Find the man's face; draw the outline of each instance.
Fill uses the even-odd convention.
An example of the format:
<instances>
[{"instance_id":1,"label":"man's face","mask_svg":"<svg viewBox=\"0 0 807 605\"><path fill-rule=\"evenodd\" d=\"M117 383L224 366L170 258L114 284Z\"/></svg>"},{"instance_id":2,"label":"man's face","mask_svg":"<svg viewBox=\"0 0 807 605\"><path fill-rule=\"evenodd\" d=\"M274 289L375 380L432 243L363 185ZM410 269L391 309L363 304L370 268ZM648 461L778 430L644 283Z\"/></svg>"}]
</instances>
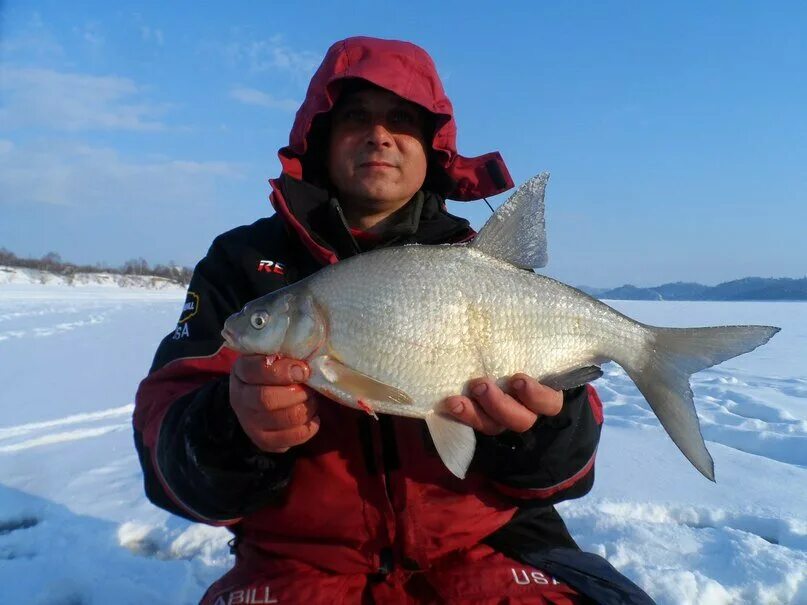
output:
<instances>
[{"instance_id":1,"label":"man's face","mask_svg":"<svg viewBox=\"0 0 807 605\"><path fill-rule=\"evenodd\" d=\"M341 198L349 204L358 204L364 207L395 208L402 206L420 189L425 179L427 168L426 144L424 140L424 114L420 108L390 92L376 88L368 88L344 95L332 112L328 160L329 175Z\"/></svg>"}]
</instances>

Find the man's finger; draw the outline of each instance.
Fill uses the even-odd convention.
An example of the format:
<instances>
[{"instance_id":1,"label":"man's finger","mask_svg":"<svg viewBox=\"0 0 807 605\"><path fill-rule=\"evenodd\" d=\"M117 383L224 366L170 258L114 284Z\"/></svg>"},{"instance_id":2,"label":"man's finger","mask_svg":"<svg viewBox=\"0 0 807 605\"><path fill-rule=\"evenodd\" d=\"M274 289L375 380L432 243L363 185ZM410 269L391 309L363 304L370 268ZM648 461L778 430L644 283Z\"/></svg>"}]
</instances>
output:
<instances>
[{"instance_id":1,"label":"man's finger","mask_svg":"<svg viewBox=\"0 0 807 605\"><path fill-rule=\"evenodd\" d=\"M231 403L236 404L241 408L246 408L253 413L263 414L277 410L290 407L304 402L313 396L304 386L297 384L278 386L269 386L244 383L236 376L230 376L230 393Z\"/></svg>"},{"instance_id":2,"label":"man's finger","mask_svg":"<svg viewBox=\"0 0 807 605\"><path fill-rule=\"evenodd\" d=\"M525 374L516 374L511 379L510 386L516 398L525 406L539 416L556 416L563 409L563 392L555 390L547 386L543 385L533 378Z\"/></svg>"},{"instance_id":3,"label":"man's finger","mask_svg":"<svg viewBox=\"0 0 807 605\"><path fill-rule=\"evenodd\" d=\"M265 415L264 419L263 428L267 430L283 430L298 427L306 424L317 415L318 405L317 401L310 397L304 402L277 410Z\"/></svg>"},{"instance_id":4,"label":"man's finger","mask_svg":"<svg viewBox=\"0 0 807 605\"><path fill-rule=\"evenodd\" d=\"M320 427L320 418L316 416L303 425L284 430L272 431L257 431L250 434L250 438L256 446L266 452L277 453L285 452L290 448L306 442L314 436L318 431Z\"/></svg>"},{"instance_id":5,"label":"man's finger","mask_svg":"<svg viewBox=\"0 0 807 605\"><path fill-rule=\"evenodd\" d=\"M491 435L496 435L506 430L505 427L495 421L477 404L470 398L463 396L453 396L446 399L444 403L445 409L451 413L456 419L465 424L484 434Z\"/></svg>"},{"instance_id":6,"label":"man's finger","mask_svg":"<svg viewBox=\"0 0 807 605\"><path fill-rule=\"evenodd\" d=\"M537 420L536 414L531 410L512 397L501 390L494 381L486 378L474 381L470 384L470 395L491 419L505 428L519 433L529 430Z\"/></svg>"},{"instance_id":7,"label":"man's finger","mask_svg":"<svg viewBox=\"0 0 807 605\"><path fill-rule=\"evenodd\" d=\"M310 375L310 368L305 361L288 358L279 358L275 356L257 355L247 355L237 358L232 370L243 383L270 385L278 386L304 382Z\"/></svg>"}]
</instances>

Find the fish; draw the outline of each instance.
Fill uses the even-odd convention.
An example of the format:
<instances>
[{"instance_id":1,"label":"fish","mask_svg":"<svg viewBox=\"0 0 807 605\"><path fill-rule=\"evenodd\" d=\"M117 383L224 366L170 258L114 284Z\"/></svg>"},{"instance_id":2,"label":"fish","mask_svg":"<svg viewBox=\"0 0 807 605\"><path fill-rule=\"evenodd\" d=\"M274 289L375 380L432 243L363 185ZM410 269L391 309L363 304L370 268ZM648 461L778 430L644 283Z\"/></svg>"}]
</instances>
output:
<instances>
[{"instance_id":1,"label":"fish","mask_svg":"<svg viewBox=\"0 0 807 605\"><path fill-rule=\"evenodd\" d=\"M548 262L544 203L548 172L527 180L496 210L470 244L410 245L373 250L325 267L310 276L250 302L226 320L221 333L227 346L243 354L266 354L306 360L312 370L305 384L331 400L375 416L379 413L424 419L437 451L448 470L464 479L477 445L474 430L444 410L444 398L459 394L469 395L469 380L488 376L504 389L512 375L523 372L558 390L579 386L600 377L602 364L612 361L622 367L637 387L674 443L699 472L714 482L714 462L704 443L690 385L690 375L762 346L779 331L778 327L753 325L675 328L650 326L634 320L580 290L535 272Z\"/></svg>"}]
</instances>

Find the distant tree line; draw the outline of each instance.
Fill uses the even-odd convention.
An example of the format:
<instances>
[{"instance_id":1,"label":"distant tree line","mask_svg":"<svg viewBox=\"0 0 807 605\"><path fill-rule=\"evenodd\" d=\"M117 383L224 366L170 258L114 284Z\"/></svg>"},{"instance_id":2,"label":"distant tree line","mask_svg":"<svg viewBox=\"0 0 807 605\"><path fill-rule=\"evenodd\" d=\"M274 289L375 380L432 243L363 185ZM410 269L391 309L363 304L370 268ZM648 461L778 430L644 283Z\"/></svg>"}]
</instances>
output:
<instances>
[{"instance_id":1,"label":"distant tree line","mask_svg":"<svg viewBox=\"0 0 807 605\"><path fill-rule=\"evenodd\" d=\"M39 258L22 258L5 248L0 246L0 265L35 269L65 276L69 278L78 273L107 273L121 275L154 276L161 277L186 286L190 281L192 273L192 268L178 266L171 262L167 265L159 264L152 266L143 258L132 259L127 261L120 267L113 267L100 263L93 265L79 265L63 261L58 253L50 252Z\"/></svg>"}]
</instances>

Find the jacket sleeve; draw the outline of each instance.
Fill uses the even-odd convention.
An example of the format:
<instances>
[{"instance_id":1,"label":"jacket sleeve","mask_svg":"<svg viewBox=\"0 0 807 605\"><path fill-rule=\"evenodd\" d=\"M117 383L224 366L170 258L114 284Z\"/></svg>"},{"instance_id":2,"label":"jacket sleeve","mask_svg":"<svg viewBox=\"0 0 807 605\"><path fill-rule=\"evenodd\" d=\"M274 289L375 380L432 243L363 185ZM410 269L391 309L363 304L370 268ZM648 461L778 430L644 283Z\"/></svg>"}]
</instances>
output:
<instances>
[{"instance_id":1,"label":"jacket sleeve","mask_svg":"<svg viewBox=\"0 0 807 605\"><path fill-rule=\"evenodd\" d=\"M493 437L480 435L476 458L480 469L492 478L498 490L507 495L521 500L533 500L537 504L546 505L583 496L591 489L594 479L594 463L603 420L602 404L593 386L585 385L564 392L564 406L557 416L540 418L530 430L521 434L509 432Z\"/></svg>"},{"instance_id":2,"label":"jacket sleeve","mask_svg":"<svg viewBox=\"0 0 807 605\"><path fill-rule=\"evenodd\" d=\"M294 460L287 454L267 454L255 447L243 432L229 403L229 372L238 354L224 346L220 333L224 320L242 307L246 300L256 297L254 284L247 282L243 264L230 260L244 255L234 254L222 235L212 245L207 255L196 267L176 329L163 339L157 350L151 370L138 388L133 419L135 443L143 470L146 495L157 506L189 519L220 525L232 524L246 514L270 501L288 482ZM278 277L266 276L258 286L266 293L286 284Z\"/></svg>"}]
</instances>

